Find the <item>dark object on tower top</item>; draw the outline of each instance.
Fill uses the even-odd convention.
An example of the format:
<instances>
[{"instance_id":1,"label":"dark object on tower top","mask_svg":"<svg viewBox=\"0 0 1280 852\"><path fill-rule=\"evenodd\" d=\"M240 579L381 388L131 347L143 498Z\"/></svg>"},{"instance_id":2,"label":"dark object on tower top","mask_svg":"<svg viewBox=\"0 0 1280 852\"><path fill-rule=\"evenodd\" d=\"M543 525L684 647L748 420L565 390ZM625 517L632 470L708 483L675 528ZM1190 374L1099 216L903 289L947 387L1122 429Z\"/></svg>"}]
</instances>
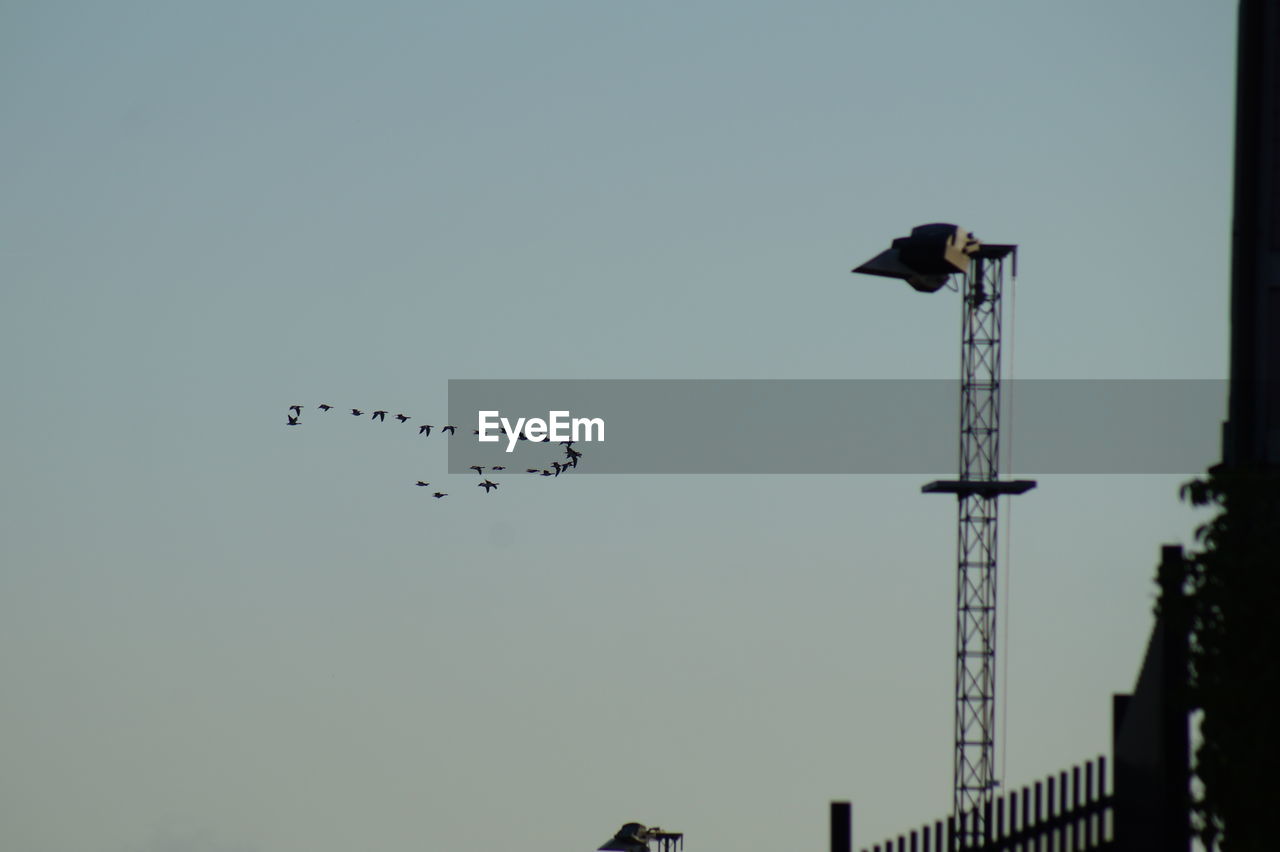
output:
<instances>
[{"instance_id":1,"label":"dark object on tower top","mask_svg":"<svg viewBox=\"0 0 1280 852\"><path fill-rule=\"evenodd\" d=\"M610 841L598 848L598 852L649 852L649 843L656 841L659 845L659 852L672 852L683 847L683 833L664 832L660 827L647 827L639 823L626 823Z\"/></svg>"},{"instance_id":2,"label":"dark object on tower top","mask_svg":"<svg viewBox=\"0 0 1280 852\"><path fill-rule=\"evenodd\" d=\"M952 274L963 273L967 270L970 256L978 250L981 243L966 230L955 225L944 223L932 223L915 227L909 236L893 239L890 248L853 270L853 272L902 279L920 292L935 292L946 284Z\"/></svg>"}]
</instances>

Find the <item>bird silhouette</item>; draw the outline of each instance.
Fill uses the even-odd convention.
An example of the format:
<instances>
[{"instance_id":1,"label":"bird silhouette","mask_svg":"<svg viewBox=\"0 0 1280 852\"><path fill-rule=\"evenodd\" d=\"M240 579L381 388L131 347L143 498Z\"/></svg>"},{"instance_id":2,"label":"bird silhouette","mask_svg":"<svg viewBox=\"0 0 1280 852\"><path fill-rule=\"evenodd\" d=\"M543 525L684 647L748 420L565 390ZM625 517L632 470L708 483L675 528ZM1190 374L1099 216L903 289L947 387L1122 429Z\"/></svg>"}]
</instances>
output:
<instances>
[{"instance_id":1,"label":"bird silhouette","mask_svg":"<svg viewBox=\"0 0 1280 852\"><path fill-rule=\"evenodd\" d=\"M444 492L435 492L433 496L436 498L441 498L445 496L448 496L448 494Z\"/></svg>"},{"instance_id":2,"label":"bird silhouette","mask_svg":"<svg viewBox=\"0 0 1280 852\"><path fill-rule=\"evenodd\" d=\"M323 411L329 411L333 406L326 404L321 404L317 407Z\"/></svg>"},{"instance_id":3,"label":"bird silhouette","mask_svg":"<svg viewBox=\"0 0 1280 852\"><path fill-rule=\"evenodd\" d=\"M495 465L490 468L493 471L502 471L507 468L504 466Z\"/></svg>"},{"instance_id":4,"label":"bird silhouette","mask_svg":"<svg viewBox=\"0 0 1280 852\"><path fill-rule=\"evenodd\" d=\"M376 420L380 420L384 423L387 411L383 410L376 410L371 414L371 419Z\"/></svg>"},{"instance_id":5,"label":"bird silhouette","mask_svg":"<svg viewBox=\"0 0 1280 852\"><path fill-rule=\"evenodd\" d=\"M468 468L476 471L478 475L482 474L483 466L477 465L473 465Z\"/></svg>"},{"instance_id":6,"label":"bird silhouette","mask_svg":"<svg viewBox=\"0 0 1280 852\"><path fill-rule=\"evenodd\" d=\"M300 416L302 407L303 406L295 404L290 406L290 409L296 414L294 415Z\"/></svg>"},{"instance_id":7,"label":"bird silhouette","mask_svg":"<svg viewBox=\"0 0 1280 852\"><path fill-rule=\"evenodd\" d=\"M352 415L356 416L360 416L364 413L360 410L352 407L351 411Z\"/></svg>"},{"instance_id":8,"label":"bird silhouette","mask_svg":"<svg viewBox=\"0 0 1280 852\"><path fill-rule=\"evenodd\" d=\"M291 415L287 415L287 426L294 426L299 425L299 418Z\"/></svg>"},{"instance_id":9,"label":"bird silhouette","mask_svg":"<svg viewBox=\"0 0 1280 852\"><path fill-rule=\"evenodd\" d=\"M541 472L540 469L535 468L526 469L527 474L528 473L532 473L536 474Z\"/></svg>"},{"instance_id":10,"label":"bird silhouette","mask_svg":"<svg viewBox=\"0 0 1280 852\"><path fill-rule=\"evenodd\" d=\"M430 483L422 481L421 482L420 480L416 482L416 486L421 487L429 486Z\"/></svg>"},{"instance_id":11,"label":"bird silhouette","mask_svg":"<svg viewBox=\"0 0 1280 852\"><path fill-rule=\"evenodd\" d=\"M457 426L451 425L447 425L441 428L441 432L447 432L451 434L455 434Z\"/></svg>"},{"instance_id":12,"label":"bird silhouette","mask_svg":"<svg viewBox=\"0 0 1280 852\"><path fill-rule=\"evenodd\" d=\"M477 484L479 488L480 487L484 488L487 494L492 489L497 488L499 484L490 481L486 479L486 480L482 482Z\"/></svg>"},{"instance_id":13,"label":"bird silhouette","mask_svg":"<svg viewBox=\"0 0 1280 852\"><path fill-rule=\"evenodd\" d=\"M399 422L403 423L407 421L410 417L402 414L398 414L394 416Z\"/></svg>"},{"instance_id":14,"label":"bird silhouette","mask_svg":"<svg viewBox=\"0 0 1280 852\"><path fill-rule=\"evenodd\" d=\"M427 424L424 424L419 427L419 433L424 435L429 436L432 426Z\"/></svg>"}]
</instances>

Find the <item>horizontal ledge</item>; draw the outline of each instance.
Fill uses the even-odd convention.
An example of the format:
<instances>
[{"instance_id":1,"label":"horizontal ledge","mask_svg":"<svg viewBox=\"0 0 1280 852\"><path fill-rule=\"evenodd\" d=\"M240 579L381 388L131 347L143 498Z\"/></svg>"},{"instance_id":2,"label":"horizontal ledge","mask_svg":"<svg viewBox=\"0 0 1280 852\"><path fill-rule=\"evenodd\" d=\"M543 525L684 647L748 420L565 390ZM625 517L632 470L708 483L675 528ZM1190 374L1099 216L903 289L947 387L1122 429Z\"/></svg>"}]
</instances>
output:
<instances>
[{"instance_id":1,"label":"horizontal ledge","mask_svg":"<svg viewBox=\"0 0 1280 852\"><path fill-rule=\"evenodd\" d=\"M954 494L960 497L976 495L988 498L1003 495L1012 495L1023 494L1037 486L1036 481L1030 480L938 480L922 486L922 493L931 493Z\"/></svg>"}]
</instances>

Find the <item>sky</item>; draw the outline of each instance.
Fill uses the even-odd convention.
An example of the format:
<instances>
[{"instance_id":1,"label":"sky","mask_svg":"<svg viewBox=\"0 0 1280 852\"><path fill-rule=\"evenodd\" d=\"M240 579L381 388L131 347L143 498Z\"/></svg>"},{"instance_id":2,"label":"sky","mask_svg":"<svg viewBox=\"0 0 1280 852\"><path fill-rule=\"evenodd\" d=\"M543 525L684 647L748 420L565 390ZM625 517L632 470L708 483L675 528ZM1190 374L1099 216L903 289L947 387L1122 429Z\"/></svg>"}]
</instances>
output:
<instances>
[{"instance_id":1,"label":"sky","mask_svg":"<svg viewBox=\"0 0 1280 852\"><path fill-rule=\"evenodd\" d=\"M444 419L449 379L950 379L958 375L959 299L848 273L918 223L955 221L987 241L1019 244L1019 278L1007 306L1006 370L1019 379L1225 379L1236 13L1231 3L975 2L603 2L92 2L0 3L0 228L0 386L7 408L0 501L0 847L28 852L316 852L455 849L592 850L630 820L686 833L688 850L823 850L829 800L851 799L859 845L946 815L951 801L955 506L919 493L920 475L583 475L508 480L490 496L447 468L445 444L399 424L316 414L319 402ZM1110 694L1131 689L1150 628L1159 545L1190 542L1200 517L1177 499L1185 475L1047 475L1002 516L1000 758L1003 783L1012 788L1110 751ZM307 405L301 429L284 425L291 403Z\"/></svg>"}]
</instances>

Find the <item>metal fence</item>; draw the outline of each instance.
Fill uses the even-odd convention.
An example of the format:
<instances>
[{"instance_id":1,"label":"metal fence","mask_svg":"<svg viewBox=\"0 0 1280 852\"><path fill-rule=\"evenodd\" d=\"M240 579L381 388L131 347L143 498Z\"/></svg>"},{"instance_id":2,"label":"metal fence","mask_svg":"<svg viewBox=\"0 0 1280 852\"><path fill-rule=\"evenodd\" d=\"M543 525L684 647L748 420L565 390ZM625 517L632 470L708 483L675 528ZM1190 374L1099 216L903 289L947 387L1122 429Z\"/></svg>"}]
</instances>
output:
<instances>
[{"instance_id":1,"label":"metal fence","mask_svg":"<svg viewBox=\"0 0 1280 852\"><path fill-rule=\"evenodd\" d=\"M1107 789L1107 757L1102 757L991 800L985 804L981 815L971 812L943 820L863 849L862 852L960 852L1077 852L1115 849L1114 794ZM976 838L970 826L984 825L983 836Z\"/></svg>"}]
</instances>

